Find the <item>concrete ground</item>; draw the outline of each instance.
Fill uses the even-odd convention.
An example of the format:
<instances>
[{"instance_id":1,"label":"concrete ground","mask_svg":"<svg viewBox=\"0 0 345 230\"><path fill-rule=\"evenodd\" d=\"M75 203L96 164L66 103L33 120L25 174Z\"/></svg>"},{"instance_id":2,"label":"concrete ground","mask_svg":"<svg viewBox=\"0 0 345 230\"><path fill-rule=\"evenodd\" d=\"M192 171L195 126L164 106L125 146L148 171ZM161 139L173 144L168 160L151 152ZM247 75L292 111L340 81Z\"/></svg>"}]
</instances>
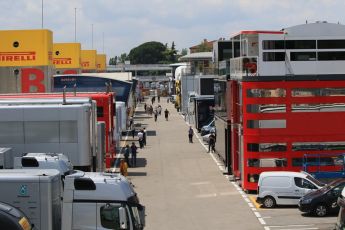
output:
<instances>
[{"instance_id":1,"label":"concrete ground","mask_svg":"<svg viewBox=\"0 0 345 230\"><path fill-rule=\"evenodd\" d=\"M165 120L163 113L158 118L157 122L143 111L143 104L138 105L134 120L137 129L145 127L148 133L147 144L144 149L139 149L137 167L128 169L128 177L133 183L141 201L146 207L146 230L176 230L211 229L215 230L222 229L264 229L255 211L251 203L244 193L224 176L214 160L214 155L208 154L194 134L194 143L188 143L188 126L181 115L177 113L172 103L167 103L166 98L162 98L160 104L165 111L166 107L170 112L169 121ZM134 140L139 147L137 139L129 136L127 140L128 145ZM154 106L159 104L155 102Z\"/></svg>"}]
</instances>

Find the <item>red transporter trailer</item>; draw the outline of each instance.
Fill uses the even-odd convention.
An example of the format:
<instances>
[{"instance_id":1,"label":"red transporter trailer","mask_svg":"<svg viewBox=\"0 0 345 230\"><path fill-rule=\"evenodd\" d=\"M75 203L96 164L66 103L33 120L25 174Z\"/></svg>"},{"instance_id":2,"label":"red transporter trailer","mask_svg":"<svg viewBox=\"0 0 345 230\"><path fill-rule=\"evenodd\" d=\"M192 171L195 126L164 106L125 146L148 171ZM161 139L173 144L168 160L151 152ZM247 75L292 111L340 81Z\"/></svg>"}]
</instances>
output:
<instances>
[{"instance_id":1,"label":"red transporter trailer","mask_svg":"<svg viewBox=\"0 0 345 230\"><path fill-rule=\"evenodd\" d=\"M115 149L115 142L113 133L115 128L114 120L115 112L115 101L114 93L108 93L94 92L92 93L66 93L66 98L80 97L88 97L96 101L97 107L97 121L101 121L105 122L106 135L105 139L106 143L106 168L111 167L111 162L113 162L116 154ZM63 95L60 93L29 93L27 94L0 94L0 99L30 98L63 98Z\"/></svg>"},{"instance_id":2,"label":"red transporter trailer","mask_svg":"<svg viewBox=\"0 0 345 230\"><path fill-rule=\"evenodd\" d=\"M322 153L323 160L313 162L328 162L323 166L323 171L338 171L340 163L333 156L337 153L345 152L345 76L344 72L345 58L345 25L323 23L306 24L287 28L281 31L243 31L231 38L233 42L233 56L230 60L230 80L227 87L230 95L228 99L228 113L231 123L231 132L229 140L231 148L232 173L240 178L243 189L248 190L256 190L260 173L266 171L299 171L303 169L303 158L309 154L311 159L314 154ZM316 170L320 166L316 165L310 168Z\"/></svg>"}]
</instances>

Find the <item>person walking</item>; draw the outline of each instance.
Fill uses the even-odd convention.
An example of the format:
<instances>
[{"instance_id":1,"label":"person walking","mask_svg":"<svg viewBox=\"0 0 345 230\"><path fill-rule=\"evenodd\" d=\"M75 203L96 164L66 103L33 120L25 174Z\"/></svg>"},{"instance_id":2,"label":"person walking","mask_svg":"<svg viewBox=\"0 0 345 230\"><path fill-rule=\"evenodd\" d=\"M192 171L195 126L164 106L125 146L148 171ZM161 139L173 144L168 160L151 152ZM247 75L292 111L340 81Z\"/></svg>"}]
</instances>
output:
<instances>
[{"instance_id":1,"label":"person walking","mask_svg":"<svg viewBox=\"0 0 345 230\"><path fill-rule=\"evenodd\" d=\"M147 108L147 104L145 102L144 106L144 110L147 114L148 113Z\"/></svg>"},{"instance_id":2,"label":"person walking","mask_svg":"<svg viewBox=\"0 0 345 230\"><path fill-rule=\"evenodd\" d=\"M158 114L161 115L162 108L161 105L158 105L157 110Z\"/></svg>"},{"instance_id":3,"label":"person walking","mask_svg":"<svg viewBox=\"0 0 345 230\"><path fill-rule=\"evenodd\" d=\"M166 121L168 121L169 112L167 108L164 112Z\"/></svg>"},{"instance_id":4,"label":"person walking","mask_svg":"<svg viewBox=\"0 0 345 230\"><path fill-rule=\"evenodd\" d=\"M129 158L130 150L129 145L126 145L124 154L125 160L126 164L127 162L128 167L132 167L131 166L129 163Z\"/></svg>"},{"instance_id":5,"label":"person walking","mask_svg":"<svg viewBox=\"0 0 345 230\"><path fill-rule=\"evenodd\" d=\"M216 142L215 136L213 132L212 131L209 137L208 146L208 154L211 150L213 154L214 151L215 153L215 140Z\"/></svg>"},{"instance_id":6,"label":"person walking","mask_svg":"<svg viewBox=\"0 0 345 230\"><path fill-rule=\"evenodd\" d=\"M146 146L147 144L146 140L147 142L147 133L146 128L143 128L142 133L143 131L143 145Z\"/></svg>"},{"instance_id":7,"label":"person walking","mask_svg":"<svg viewBox=\"0 0 345 230\"><path fill-rule=\"evenodd\" d=\"M134 142L132 142L131 149L131 163L132 167L136 167L137 151L137 147Z\"/></svg>"},{"instance_id":8,"label":"person walking","mask_svg":"<svg viewBox=\"0 0 345 230\"><path fill-rule=\"evenodd\" d=\"M160 103L160 95L158 95L158 103Z\"/></svg>"},{"instance_id":9,"label":"person walking","mask_svg":"<svg viewBox=\"0 0 345 230\"><path fill-rule=\"evenodd\" d=\"M140 130L137 135L138 137L139 142L139 146L142 150L143 146L143 134L142 130Z\"/></svg>"},{"instance_id":10,"label":"person walking","mask_svg":"<svg viewBox=\"0 0 345 230\"><path fill-rule=\"evenodd\" d=\"M154 117L155 123L157 121L158 113L156 109L154 112Z\"/></svg>"},{"instance_id":11,"label":"person walking","mask_svg":"<svg viewBox=\"0 0 345 230\"><path fill-rule=\"evenodd\" d=\"M126 177L128 176L128 172L127 168L128 170L128 165L124 159L121 159L120 164L119 166L121 175L125 176Z\"/></svg>"},{"instance_id":12,"label":"person walking","mask_svg":"<svg viewBox=\"0 0 345 230\"><path fill-rule=\"evenodd\" d=\"M133 123L133 116L130 116L129 121L129 129L132 129Z\"/></svg>"},{"instance_id":13,"label":"person walking","mask_svg":"<svg viewBox=\"0 0 345 230\"><path fill-rule=\"evenodd\" d=\"M136 131L134 126L133 126L131 131L133 139L135 138L135 131Z\"/></svg>"},{"instance_id":14,"label":"person walking","mask_svg":"<svg viewBox=\"0 0 345 230\"><path fill-rule=\"evenodd\" d=\"M193 143L193 136L194 132L193 131L192 126L190 126L188 131L189 143Z\"/></svg>"}]
</instances>

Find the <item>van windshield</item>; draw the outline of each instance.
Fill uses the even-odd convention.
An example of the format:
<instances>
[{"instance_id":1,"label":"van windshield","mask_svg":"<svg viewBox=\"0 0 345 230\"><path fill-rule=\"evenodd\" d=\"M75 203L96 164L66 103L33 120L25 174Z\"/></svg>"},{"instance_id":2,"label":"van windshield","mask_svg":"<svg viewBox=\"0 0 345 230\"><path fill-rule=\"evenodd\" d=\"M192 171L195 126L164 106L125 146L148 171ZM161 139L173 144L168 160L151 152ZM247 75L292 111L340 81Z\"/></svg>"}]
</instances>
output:
<instances>
[{"instance_id":1,"label":"van windshield","mask_svg":"<svg viewBox=\"0 0 345 230\"><path fill-rule=\"evenodd\" d=\"M307 175L306 178L307 179L315 184L319 187L323 187L325 184L322 182L318 180L311 176Z\"/></svg>"}]
</instances>

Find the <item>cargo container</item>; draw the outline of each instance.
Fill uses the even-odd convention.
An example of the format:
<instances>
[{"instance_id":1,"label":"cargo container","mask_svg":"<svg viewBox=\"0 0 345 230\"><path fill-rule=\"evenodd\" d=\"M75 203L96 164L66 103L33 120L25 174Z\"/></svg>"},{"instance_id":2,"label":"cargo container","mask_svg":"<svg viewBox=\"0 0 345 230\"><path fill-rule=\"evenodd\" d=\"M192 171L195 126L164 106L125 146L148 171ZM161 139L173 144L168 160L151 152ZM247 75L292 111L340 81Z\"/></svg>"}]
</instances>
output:
<instances>
[{"instance_id":1,"label":"cargo container","mask_svg":"<svg viewBox=\"0 0 345 230\"><path fill-rule=\"evenodd\" d=\"M20 156L24 153L31 152L62 152L66 154L76 168L87 171L91 170L94 154L93 155L92 142L93 138L91 132L92 120L91 116L92 112L92 108L90 104L54 104L32 105L28 104L26 105L9 105L0 106L0 144L5 147L11 147L15 156Z\"/></svg>"}]
</instances>

